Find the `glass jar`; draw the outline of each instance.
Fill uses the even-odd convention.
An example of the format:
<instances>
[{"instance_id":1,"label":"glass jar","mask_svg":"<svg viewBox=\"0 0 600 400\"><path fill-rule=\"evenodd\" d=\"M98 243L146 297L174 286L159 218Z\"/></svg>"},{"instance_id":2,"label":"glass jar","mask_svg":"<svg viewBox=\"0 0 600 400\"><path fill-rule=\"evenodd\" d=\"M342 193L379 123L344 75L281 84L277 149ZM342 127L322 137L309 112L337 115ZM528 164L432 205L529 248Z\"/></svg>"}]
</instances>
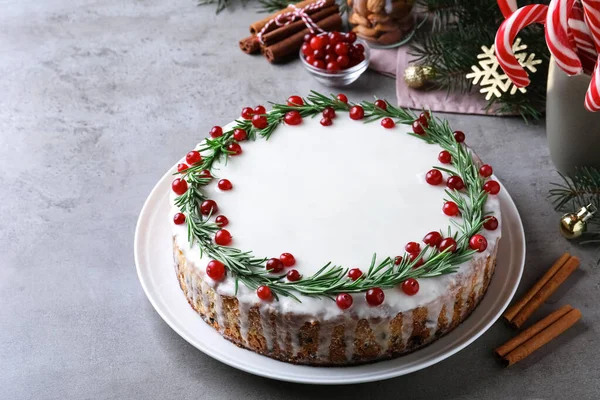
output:
<instances>
[{"instance_id":1,"label":"glass jar","mask_svg":"<svg viewBox=\"0 0 600 400\"><path fill-rule=\"evenodd\" d=\"M371 47L380 48L390 48L398 46L407 42L413 35L415 28L415 19L413 11L413 6L414 0L347 0L351 10L349 16L349 22L357 36L368 42Z\"/></svg>"}]
</instances>

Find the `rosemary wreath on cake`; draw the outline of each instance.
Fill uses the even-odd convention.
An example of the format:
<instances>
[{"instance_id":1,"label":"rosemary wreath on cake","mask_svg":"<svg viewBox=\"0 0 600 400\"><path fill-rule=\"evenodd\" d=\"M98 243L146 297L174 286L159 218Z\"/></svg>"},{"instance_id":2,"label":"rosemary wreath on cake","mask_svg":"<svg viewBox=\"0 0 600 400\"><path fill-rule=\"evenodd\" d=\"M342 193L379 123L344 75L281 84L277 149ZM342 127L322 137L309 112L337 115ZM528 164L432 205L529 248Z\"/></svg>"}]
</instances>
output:
<instances>
[{"instance_id":1,"label":"rosemary wreath on cake","mask_svg":"<svg viewBox=\"0 0 600 400\"><path fill-rule=\"evenodd\" d=\"M327 96L313 91L305 99L292 95L285 104L272 103L272 109L268 114L262 106L257 109L246 108L231 129L224 131L219 127L214 127L210 135L197 150L190 152L186 158L189 165L181 163L172 187L178 196L174 202L181 211L174 217L187 226L189 244L199 246L201 257L205 255L212 259L213 275L222 278L228 273L234 280L236 295L240 283L257 292L260 298L284 296L300 301L296 294L332 298L338 295L384 289L411 283L418 278L429 278L456 272L459 265L470 260L475 252L485 250L487 243L484 237L477 233L485 226L489 229L497 229L497 220L483 211L488 194L497 194L500 188L498 182L484 179L492 174L491 166L485 165L477 168L464 142L464 134L459 131L453 132L448 123L430 116L429 112L422 112L420 116L382 100L357 104L350 103L344 94ZM202 189L211 182L214 163L243 152L238 141L262 139L268 140L282 122L292 125L300 123L302 118L313 117L323 114L322 125L329 126L336 112L348 112L352 119L369 123L380 119L383 127L392 127L398 123L413 126L411 135L430 144L436 144L443 148L439 158L440 162L451 165L454 171L437 165L425 179L441 179L441 171L447 172L455 182L447 190L443 211L450 216L461 215L461 220L450 219L456 231L453 235L450 225L445 238L443 232L431 232L424 240L428 246L416 253L406 253L402 256L379 258L374 254L369 267L365 274L328 262L315 274L303 277L295 270L295 274L286 276L272 259L254 257L251 251L245 251L228 246L232 236L223 228L227 220L210 220L217 203L206 197Z\"/></svg>"}]
</instances>

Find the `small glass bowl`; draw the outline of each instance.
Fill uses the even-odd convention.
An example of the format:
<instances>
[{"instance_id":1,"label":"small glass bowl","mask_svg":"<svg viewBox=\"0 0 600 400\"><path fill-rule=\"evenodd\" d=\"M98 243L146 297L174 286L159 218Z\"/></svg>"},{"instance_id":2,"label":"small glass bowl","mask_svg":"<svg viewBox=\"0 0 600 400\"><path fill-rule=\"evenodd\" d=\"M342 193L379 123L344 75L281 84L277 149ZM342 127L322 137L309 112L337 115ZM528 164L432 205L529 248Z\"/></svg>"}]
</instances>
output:
<instances>
[{"instance_id":1,"label":"small glass bowl","mask_svg":"<svg viewBox=\"0 0 600 400\"><path fill-rule=\"evenodd\" d=\"M301 49L299 53L301 61L304 66L313 77L319 82L324 85L333 87L338 86L346 86L357 80L365 71L368 67L370 62L370 49L368 44L363 40L357 38L355 43L361 43L364 47L364 53L365 59L358 64L350 68L336 72L328 72L327 70L314 67L307 62Z\"/></svg>"}]
</instances>

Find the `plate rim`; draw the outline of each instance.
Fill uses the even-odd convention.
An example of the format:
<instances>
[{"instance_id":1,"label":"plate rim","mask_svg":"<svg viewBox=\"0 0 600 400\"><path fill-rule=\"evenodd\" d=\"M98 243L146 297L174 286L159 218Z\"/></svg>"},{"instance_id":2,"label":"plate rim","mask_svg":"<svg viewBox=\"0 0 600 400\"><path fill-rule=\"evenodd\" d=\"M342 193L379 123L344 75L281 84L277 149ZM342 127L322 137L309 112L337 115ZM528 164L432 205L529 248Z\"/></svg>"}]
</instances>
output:
<instances>
[{"instance_id":1,"label":"plate rim","mask_svg":"<svg viewBox=\"0 0 600 400\"><path fill-rule=\"evenodd\" d=\"M180 322L176 317L167 315L167 310L162 309L161 305L155 297L155 291L150 287L151 279L146 280L141 263L141 249L142 231L150 215L149 209L157 197L159 202L161 188L176 169L175 164L159 179L144 202L137 221L134 237L134 257L137 275L146 296L155 310L167 325L191 345L205 354L227 365L251 374L276 380L297 383L327 385L344 384L354 384L378 381L406 375L428 367L444 360L464 349L484 334L496 322L512 300L518 288L524 269L526 253L526 244L524 228L520 214L512 197L502 182L498 180L502 189L502 198L515 217L511 222L517 222L515 230L521 243L519 247L521 251L518 269L518 274L506 300L499 308L497 313L491 317L487 323L469 336L450 348L415 365L399 369L392 365L387 370L371 372L365 375L348 379L333 377L327 378L325 373L322 379L312 381L291 375L280 376L263 371L254 369L244 363L235 362L231 359L223 356L209 347L200 346L197 338L191 337L179 326ZM254 353L254 354L272 361L279 362L292 369L316 368L323 372L335 367L325 367L298 365L279 361ZM353 366L337 367L349 370L394 361L393 360L383 360L377 363ZM232 346L232 350L251 351L239 347L219 335L226 345ZM429 346L416 351L410 354L416 354Z\"/></svg>"}]
</instances>

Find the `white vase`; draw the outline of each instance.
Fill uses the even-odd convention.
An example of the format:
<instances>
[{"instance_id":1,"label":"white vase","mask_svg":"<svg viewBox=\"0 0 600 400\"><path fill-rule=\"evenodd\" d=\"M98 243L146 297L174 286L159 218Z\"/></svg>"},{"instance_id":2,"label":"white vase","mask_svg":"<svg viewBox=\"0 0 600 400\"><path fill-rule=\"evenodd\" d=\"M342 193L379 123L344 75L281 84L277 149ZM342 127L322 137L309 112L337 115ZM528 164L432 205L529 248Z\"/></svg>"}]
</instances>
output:
<instances>
[{"instance_id":1,"label":"white vase","mask_svg":"<svg viewBox=\"0 0 600 400\"><path fill-rule=\"evenodd\" d=\"M551 158L557 169L563 173L572 173L577 166L587 166L600 168L600 112L593 113L586 110L584 106L584 97L591 79L588 75L569 77L558 67L552 58L550 63L547 86L546 121L548 144Z\"/></svg>"}]
</instances>

